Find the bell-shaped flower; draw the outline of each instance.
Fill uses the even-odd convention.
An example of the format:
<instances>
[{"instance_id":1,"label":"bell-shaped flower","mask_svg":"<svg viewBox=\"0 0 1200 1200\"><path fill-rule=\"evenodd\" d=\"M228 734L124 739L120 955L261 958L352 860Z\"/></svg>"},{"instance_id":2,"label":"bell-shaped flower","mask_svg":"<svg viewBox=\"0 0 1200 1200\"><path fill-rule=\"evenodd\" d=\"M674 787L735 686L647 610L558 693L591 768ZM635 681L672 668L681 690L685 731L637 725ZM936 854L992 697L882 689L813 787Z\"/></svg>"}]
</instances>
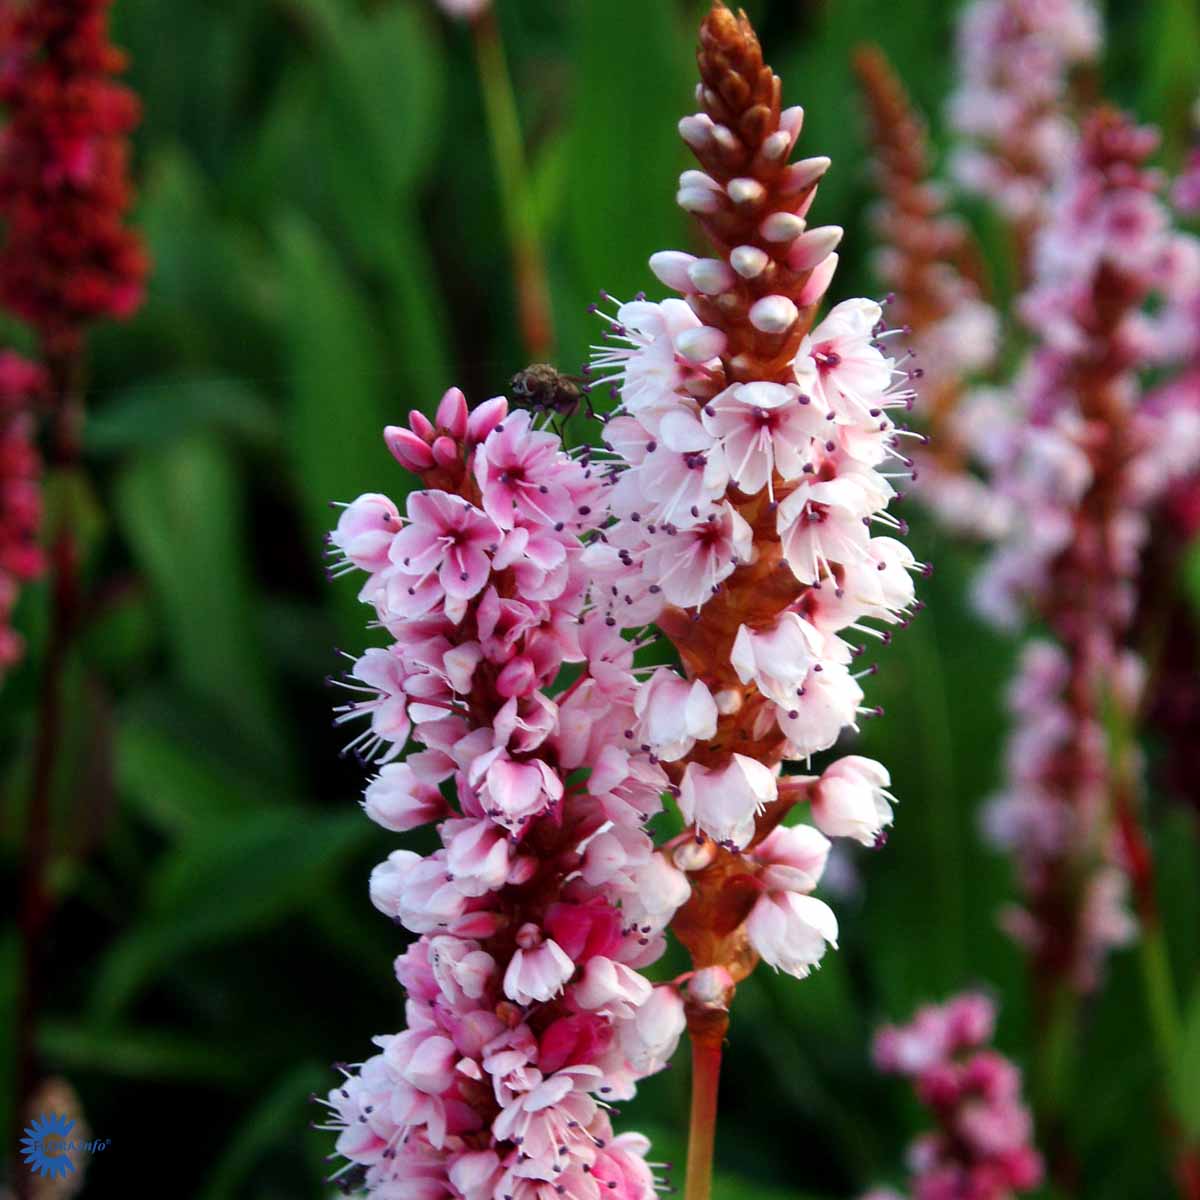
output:
<instances>
[{"instance_id":1,"label":"bell-shaped flower","mask_svg":"<svg viewBox=\"0 0 1200 1200\"><path fill-rule=\"evenodd\" d=\"M668 763L682 758L691 750L696 741L712 738L716 732L717 710L709 690L701 680L687 681L671 668L658 668L640 688L635 699L634 710L638 720L634 739L648 747L659 760Z\"/></svg>"},{"instance_id":2,"label":"bell-shaped flower","mask_svg":"<svg viewBox=\"0 0 1200 1200\"><path fill-rule=\"evenodd\" d=\"M865 845L874 845L885 827L891 823L893 798L887 790L890 784L890 775L881 763L853 754L840 759L827 768L813 790L811 802L812 817L818 828L831 837L850 837Z\"/></svg>"},{"instance_id":3,"label":"bell-shaped flower","mask_svg":"<svg viewBox=\"0 0 1200 1200\"><path fill-rule=\"evenodd\" d=\"M775 773L761 762L735 753L724 768L707 768L695 763L688 763L680 786L679 807L685 821L693 825L717 842L741 848L747 845L753 836L755 816L777 797L777 783Z\"/></svg>"}]
</instances>

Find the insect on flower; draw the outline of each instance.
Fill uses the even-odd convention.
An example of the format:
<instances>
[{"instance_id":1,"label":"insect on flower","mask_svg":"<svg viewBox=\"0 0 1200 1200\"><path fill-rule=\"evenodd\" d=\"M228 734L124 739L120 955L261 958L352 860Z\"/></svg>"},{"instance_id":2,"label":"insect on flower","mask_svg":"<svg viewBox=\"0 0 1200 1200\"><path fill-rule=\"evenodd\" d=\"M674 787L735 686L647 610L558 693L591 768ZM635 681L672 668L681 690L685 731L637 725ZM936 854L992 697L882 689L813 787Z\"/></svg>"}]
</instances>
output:
<instances>
[{"instance_id":1,"label":"insect on flower","mask_svg":"<svg viewBox=\"0 0 1200 1200\"><path fill-rule=\"evenodd\" d=\"M581 403L585 405L589 417L596 417L586 385L576 377L563 374L550 364L536 362L514 375L510 383L511 401L514 406L527 409L536 415L553 414L559 422L555 429L561 434L563 425L575 415Z\"/></svg>"}]
</instances>

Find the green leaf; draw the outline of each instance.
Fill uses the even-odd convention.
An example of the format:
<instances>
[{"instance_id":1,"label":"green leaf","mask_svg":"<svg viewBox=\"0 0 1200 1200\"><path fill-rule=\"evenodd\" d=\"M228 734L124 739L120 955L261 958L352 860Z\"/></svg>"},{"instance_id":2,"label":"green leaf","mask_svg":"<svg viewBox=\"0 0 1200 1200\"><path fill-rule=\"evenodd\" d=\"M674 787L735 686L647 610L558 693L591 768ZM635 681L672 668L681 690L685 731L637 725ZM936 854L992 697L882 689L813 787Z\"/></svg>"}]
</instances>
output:
<instances>
[{"instance_id":1,"label":"green leaf","mask_svg":"<svg viewBox=\"0 0 1200 1200\"><path fill-rule=\"evenodd\" d=\"M575 115L571 128L568 205L571 246L584 292L606 287L625 300L653 282L646 261L655 250L684 248L691 242L684 218L674 201L678 173L686 164L686 153L677 132L677 120L692 109L691 33L680 24L674 5L637 0L612 0L608 3L574 5ZM637 52L630 53L630 30L636 30Z\"/></svg>"},{"instance_id":2,"label":"green leaf","mask_svg":"<svg viewBox=\"0 0 1200 1200\"><path fill-rule=\"evenodd\" d=\"M328 1083L328 1073L315 1064L306 1063L287 1074L272 1087L250 1113L239 1119L236 1132L217 1160L200 1195L201 1200L224 1200L235 1195L246 1185L259 1161L273 1148L293 1146L297 1130L303 1128L305 1113L309 1106L309 1095Z\"/></svg>"},{"instance_id":3,"label":"green leaf","mask_svg":"<svg viewBox=\"0 0 1200 1200\"><path fill-rule=\"evenodd\" d=\"M1200 978L1197 979L1192 989L1192 994L1184 1021L1182 1042L1179 1059L1172 1081L1176 1113L1190 1141L1200 1142Z\"/></svg>"},{"instance_id":4,"label":"green leaf","mask_svg":"<svg viewBox=\"0 0 1200 1200\"><path fill-rule=\"evenodd\" d=\"M177 678L197 696L227 711L247 732L284 757L286 744L254 632L253 611L241 484L219 442L210 436L197 435L137 459L119 476L115 505L125 533L161 607L166 638Z\"/></svg>"},{"instance_id":5,"label":"green leaf","mask_svg":"<svg viewBox=\"0 0 1200 1200\"><path fill-rule=\"evenodd\" d=\"M167 836L178 837L202 832L210 823L234 818L261 805L268 791L269 785L236 762L239 737L218 715L190 711L173 695L155 695L123 717L117 736L115 750L117 780L123 797L143 818Z\"/></svg>"},{"instance_id":6,"label":"green leaf","mask_svg":"<svg viewBox=\"0 0 1200 1200\"><path fill-rule=\"evenodd\" d=\"M337 521L330 503L349 501L366 491L385 491L394 496L406 477L385 449L381 434L389 416L383 400L384 370L373 317L329 246L310 223L297 216L281 224L278 237L286 285L285 324L294 370L287 434L310 534L314 564L318 560L326 534ZM341 634L353 647L363 644L364 611L347 583L337 586Z\"/></svg>"},{"instance_id":7,"label":"green leaf","mask_svg":"<svg viewBox=\"0 0 1200 1200\"><path fill-rule=\"evenodd\" d=\"M364 189L375 193L376 205L393 206L428 166L437 147L432 134L440 118L444 85L442 60L430 38L430 14L420 5L380 5L373 13L344 23L330 43L326 63L329 85L321 115L325 149L331 156L328 177L332 187L352 187L359 202L364 199Z\"/></svg>"},{"instance_id":8,"label":"green leaf","mask_svg":"<svg viewBox=\"0 0 1200 1200\"><path fill-rule=\"evenodd\" d=\"M1189 547L1182 564L1181 577L1184 592L1197 615L1200 616L1200 539L1196 539Z\"/></svg>"},{"instance_id":9,"label":"green leaf","mask_svg":"<svg viewBox=\"0 0 1200 1200\"><path fill-rule=\"evenodd\" d=\"M1146 64L1139 73L1143 82L1139 107L1141 115L1152 119L1163 128L1172 158L1176 160L1191 139L1193 121L1191 115L1200 73L1200 14L1194 0L1161 0L1141 13L1141 27L1147 42Z\"/></svg>"},{"instance_id":10,"label":"green leaf","mask_svg":"<svg viewBox=\"0 0 1200 1200\"><path fill-rule=\"evenodd\" d=\"M184 148L172 144L156 150L149 163L138 225L148 244L154 266L148 303L123 335L127 358L136 356L141 376L169 375L175 378L192 368L196 375L232 374L258 379L281 369L268 358L273 348L265 318L270 314L269 301L277 287L260 238L232 221L219 207L225 200Z\"/></svg>"},{"instance_id":11,"label":"green leaf","mask_svg":"<svg viewBox=\"0 0 1200 1200\"><path fill-rule=\"evenodd\" d=\"M147 913L102 961L93 989L92 1012L109 1022L152 977L189 953L259 932L300 909L325 890L346 859L369 843L375 832L357 811L327 816L304 815L296 809L266 809L207 824L206 828L163 857L150 880Z\"/></svg>"},{"instance_id":12,"label":"green leaf","mask_svg":"<svg viewBox=\"0 0 1200 1200\"><path fill-rule=\"evenodd\" d=\"M212 1039L196 1039L178 1031L151 1031L108 1026L82 1027L49 1021L41 1029L38 1040L41 1053L70 1072L91 1071L132 1079L230 1085L242 1083L254 1076L255 1064L242 1054L225 1051Z\"/></svg>"},{"instance_id":13,"label":"green leaf","mask_svg":"<svg viewBox=\"0 0 1200 1200\"><path fill-rule=\"evenodd\" d=\"M87 448L91 453L105 455L159 448L199 431L210 430L225 432L256 446L268 446L277 439L279 422L267 401L245 381L231 377L165 377L142 382L115 395L92 416L86 428Z\"/></svg>"}]
</instances>

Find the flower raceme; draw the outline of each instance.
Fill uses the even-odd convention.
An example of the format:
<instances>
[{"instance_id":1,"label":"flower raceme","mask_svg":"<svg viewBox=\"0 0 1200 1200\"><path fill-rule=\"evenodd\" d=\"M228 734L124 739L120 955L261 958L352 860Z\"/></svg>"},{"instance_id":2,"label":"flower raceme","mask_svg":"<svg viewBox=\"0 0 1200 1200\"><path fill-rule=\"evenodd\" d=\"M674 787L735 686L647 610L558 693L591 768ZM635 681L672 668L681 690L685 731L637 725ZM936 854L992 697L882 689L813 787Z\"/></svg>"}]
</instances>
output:
<instances>
[{"instance_id":1,"label":"flower raceme","mask_svg":"<svg viewBox=\"0 0 1200 1200\"><path fill-rule=\"evenodd\" d=\"M673 859L689 873L693 894L674 924L700 973L719 968L735 984L760 958L802 977L836 938L834 915L807 888L770 889L762 855L789 809L811 800L810 817L824 833L875 843L891 819L886 770L863 759L845 760L815 777L781 773L785 760L809 761L874 710L864 703L855 634L886 638L915 606L912 571L922 569L895 534L905 526L889 512L895 478L909 472L895 418L914 403L913 372L893 353L881 306L868 299L845 300L817 321L817 308L833 279L842 230L808 222L827 157L791 159L804 123L801 108L781 108L781 83L766 64L749 23L718 3L701 26L699 112L680 121L679 132L699 162L679 179L678 203L695 218L713 247L710 258L669 250L651 256L651 271L675 296L620 302L601 296L605 335L588 369L593 386L607 385L619 402L604 428L612 519L585 551L604 612L620 628L655 623L676 646L686 682L650 680L652 693L673 699L671 719L644 723L631 736L662 765L691 834L675 843Z\"/></svg>"},{"instance_id":2,"label":"flower raceme","mask_svg":"<svg viewBox=\"0 0 1200 1200\"><path fill-rule=\"evenodd\" d=\"M825 752L866 712L852 634L883 636L913 608L912 560L887 509L906 465L892 414L912 403L909 372L890 354L880 306L864 299L841 303L818 325L814 310L833 277L839 231L805 222L826 159L787 163L803 122L800 109L780 110L780 81L766 68L749 24L716 6L701 30L702 112L680 124L704 169L684 175L678 196L713 238L716 258L657 253L650 267L681 296L617 305L591 371L620 397L604 429L605 448L574 452L500 397L469 410L461 391L447 391L435 414L384 431L389 450L422 481L401 510L384 495L364 495L346 507L330 540L334 571L365 574L360 592L391 644L366 650L347 670L338 722L362 722L351 747L380 766L363 796L366 815L395 833L436 821L441 846L426 857L398 848L371 874L371 902L418 938L395 962L407 999L408 1030L388 1038L327 1097L346 1184L374 1193L487 1200L642 1200L656 1188L643 1138L612 1135L606 1108L667 1063L690 1016L725 1012L735 984L760 960L803 978L837 939L836 915L815 895L833 835L875 844L892 816L886 769L858 756L837 761L818 776L784 774L783 762ZM660 957L671 924L693 954L695 972L655 987L640 972ZM645 829L670 795L688 829L660 850ZM675 645L680 667L634 665L654 626ZM789 810L808 801L813 824L782 825Z\"/></svg>"},{"instance_id":3,"label":"flower raceme","mask_svg":"<svg viewBox=\"0 0 1200 1200\"><path fill-rule=\"evenodd\" d=\"M912 1200L1005 1200L1040 1186L1043 1165L1033 1145L1031 1118L1021 1099L1021 1073L1012 1063L987 1047L993 1034L996 1010L984 994L964 993L939 1006L922 1007L908 1025L880 1028L875 1041L875 1063L881 1071L910 1078L920 1101L930 1109L938 1129L917 1139L909 1150ZM894 1192L883 1190L871 1193L862 1200L901 1200Z\"/></svg>"},{"instance_id":4,"label":"flower raceme","mask_svg":"<svg viewBox=\"0 0 1200 1200\"><path fill-rule=\"evenodd\" d=\"M1096 987L1107 950L1129 941L1135 930L1123 904L1131 865L1141 858L1130 838L1136 829L1125 780L1138 777L1136 762L1109 763L1106 724L1114 715L1127 721L1138 708L1143 666L1128 646L1150 514L1172 483L1194 472L1200 459L1200 419L1189 397L1151 402L1143 390L1144 374L1176 354L1180 322L1170 297L1193 290L1200 256L1194 238L1172 231L1158 193L1160 180L1145 164L1157 137L1112 110L1098 110L1084 126L1076 153L1049 206L1050 218L1034 242L1034 276L1019 305L1022 318L1039 337L1014 386L1015 411L990 434L991 487L1011 512L1010 528L978 582L977 598L984 613L1000 624L1015 624L1025 604L1043 618L1058 644L1031 643L1010 698L1017 725L1010 743L1010 786L989 810L989 832L1017 858L1026 907L1008 915L1009 929L1030 949L1042 979L1064 978L1082 992Z\"/></svg>"},{"instance_id":5,"label":"flower raceme","mask_svg":"<svg viewBox=\"0 0 1200 1200\"><path fill-rule=\"evenodd\" d=\"M951 164L956 181L967 191L993 199L1005 216L1013 223L1025 247L1043 216L1048 189L1072 154L1077 135L1067 113L1072 72L1093 65L1101 52L1103 36L1099 12L1091 0L975 0L964 9L957 40L958 85L948 103L950 124L968 142L957 149Z\"/></svg>"},{"instance_id":6,"label":"flower raceme","mask_svg":"<svg viewBox=\"0 0 1200 1200\"><path fill-rule=\"evenodd\" d=\"M347 1183L380 1195L491 1197L649 1197L655 1192L643 1138L612 1135L606 1104L631 1095L638 1080L664 1067L684 1027L683 1004L676 988L651 985L638 970L661 955L665 927L689 893L685 876L656 850L644 828L669 785L660 763L625 733L639 726L669 749L707 732L702 695L672 714L674 676L637 681L631 644L594 601L586 554L608 517L609 480L499 399L469 410L460 391L446 394L433 422L414 413L410 428L386 431L389 448L427 486L409 496L404 515L382 495L364 495L345 509L331 540L338 567L366 573L361 592L394 642L365 652L346 675L352 698L338 716L368 724L355 748L383 763L363 797L366 815L393 832L436 820L442 846L427 858L399 848L371 874L374 906L420 936L396 961L396 976L408 993L406 1032L376 1039L377 1051L328 1096ZM569 687L553 690L565 666L576 674ZM410 740L422 747L396 762Z\"/></svg>"},{"instance_id":7,"label":"flower raceme","mask_svg":"<svg viewBox=\"0 0 1200 1200\"><path fill-rule=\"evenodd\" d=\"M32 0L0 14L0 98L9 118L0 147L0 209L8 234L0 260L0 296L10 309L35 327L50 354L74 353L84 327L100 317L128 317L140 303L148 264L140 240L122 224L132 198L128 175L128 133L137 123L140 111L136 96L112 77L124 67L124 57L107 39L109 0Z\"/></svg>"},{"instance_id":8,"label":"flower raceme","mask_svg":"<svg viewBox=\"0 0 1200 1200\"><path fill-rule=\"evenodd\" d=\"M922 369L922 408L931 445L916 452L915 497L933 510L941 523L956 531L986 536L996 533L995 504L986 486L968 471L970 455L960 425L959 407L969 379L993 366L998 347L998 313L985 300L983 259L966 223L950 211L947 191L933 178L928 133L891 64L880 48L868 46L857 51L855 63L868 114L879 200L872 213L872 226L882 244L873 256L876 275L896 296L888 316L911 331L912 352Z\"/></svg>"}]
</instances>

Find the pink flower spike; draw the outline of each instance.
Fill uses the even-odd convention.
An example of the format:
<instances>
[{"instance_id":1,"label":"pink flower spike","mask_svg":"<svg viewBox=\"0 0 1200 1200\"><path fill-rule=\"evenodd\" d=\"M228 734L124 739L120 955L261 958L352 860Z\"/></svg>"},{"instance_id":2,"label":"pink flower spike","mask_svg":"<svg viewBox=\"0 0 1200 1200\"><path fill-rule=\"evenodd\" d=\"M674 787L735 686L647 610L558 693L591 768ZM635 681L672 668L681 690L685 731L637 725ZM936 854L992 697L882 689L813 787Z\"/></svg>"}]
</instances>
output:
<instances>
[{"instance_id":1,"label":"pink flower spike","mask_svg":"<svg viewBox=\"0 0 1200 1200\"><path fill-rule=\"evenodd\" d=\"M576 515L567 484L570 468L560 455L558 439L554 435L533 430L530 413L519 411L506 417L503 424L496 426L475 453L473 474L482 494L483 508L500 529L508 530L524 523L550 525L566 522Z\"/></svg>"},{"instance_id":2,"label":"pink flower spike","mask_svg":"<svg viewBox=\"0 0 1200 1200\"><path fill-rule=\"evenodd\" d=\"M409 412L409 424L413 433L427 443L431 442L436 434L435 427L421 411L414 409Z\"/></svg>"},{"instance_id":3,"label":"pink flower spike","mask_svg":"<svg viewBox=\"0 0 1200 1200\"><path fill-rule=\"evenodd\" d=\"M744 494L752 495L767 487L773 489L773 478L776 472L786 481L798 478L812 459L815 438L827 436L828 429L823 413L807 401L799 387L771 383L758 382L731 386L704 405L702 419L703 426L719 442L732 480Z\"/></svg>"},{"instance_id":4,"label":"pink flower spike","mask_svg":"<svg viewBox=\"0 0 1200 1200\"><path fill-rule=\"evenodd\" d=\"M686 293L695 290L688 271L697 261L696 256L676 251L661 251L652 255L649 261L649 267L664 285L680 293Z\"/></svg>"},{"instance_id":5,"label":"pink flower spike","mask_svg":"<svg viewBox=\"0 0 1200 1200\"><path fill-rule=\"evenodd\" d=\"M656 758L664 762L675 761L688 753L696 741L711 738L716 732L717 710L710 692L701 680L689 682L669 668L659 668L640 688L634 703L634 710L639 722L635 737L652 750Z\"/></svg>"},{"instance_id":6,"label":"pink flower spike","mask_svg":"<svg viewBox=\"0 0 1200 1200\"><path fill-rule=\"evenodd\" d=\"M839 261L839 254L831 253L814 268L799 295L797 303L804 307L816 306L824 296L833 280Z\"/></svg>"},{"instance_id":7,"label":"pink flower spike","mask_svg":"<svg viewBox=\"0 0 1200 1200\"><path fill-rule=\"evenodd\" d=\"M751 528L733 506L726 501L715 513L701 523L673 534L656 535L645 555L645 569L648 576L671 603L684 607L700 606L708 601L724 579L733 573L739 563L748 561L751 549Z\"/></svg>"},{"instance_id":8,"label":"pink flower spike","mask_svg":"<svg viewBox=\"0 0 1200 1200\"><path fill-rule=\"evenodd\" d=\"M382 767L379 775L369 783L364 794L364 809L369 817L384 828L396 832L405 832L436 820L447 814L448 807L438 788L432 784L422 781L409 763L389 763Z\"/></svg>"},{"instance_id":9,"label":"pink flower spike","mask_svg":"<svg viewBox=\"0 0 1200 1200\"><path fill-rule=\"evenodd\" d=\"M825 867L831 847L829 840L818 830L807 824L788 827L778 826L753 851L754 858L765 865L758 879L768 892L786 891L807 894L817 886Z\"/></svg>"},{"instance_id":10,"label":"pink flower spike","mask_svg":"<svg viewBox=\"0 0 1200 1200\"><path fill-rule=\"evenodd\" d=\"M460 452L458 443L450 437L440 435L432 444L432 454L437 465L445 469L449 469L457 466L460 460Z\"/></svg>"},{"instance_id":11,"label":"pink flower spike","mask_svg":"<svg viewBox=\"0 0 1200 1200\"><path fill-rule=\"evenodd\" d=\"M793 271L800 272L813 269L827 259L841 242L844 232L839 226L826 226L810 230L795 238L788 250L788 265Z\"/></svg>"},{"instance_id":12,"label":"pink flower spike","mask_svg":"<svg viewBox=\"0 0 1200 1200\"><path fill-rule=\"evenodd\" d=\"M731 663L743 684L754 683L757 688L781 707L790 708L795 704L814 664L819 661L824 640L814 628L797 613L785 611L770 629L754 632L744 625L739 627L731 653Z\"/></svg>"}]
</instances>

